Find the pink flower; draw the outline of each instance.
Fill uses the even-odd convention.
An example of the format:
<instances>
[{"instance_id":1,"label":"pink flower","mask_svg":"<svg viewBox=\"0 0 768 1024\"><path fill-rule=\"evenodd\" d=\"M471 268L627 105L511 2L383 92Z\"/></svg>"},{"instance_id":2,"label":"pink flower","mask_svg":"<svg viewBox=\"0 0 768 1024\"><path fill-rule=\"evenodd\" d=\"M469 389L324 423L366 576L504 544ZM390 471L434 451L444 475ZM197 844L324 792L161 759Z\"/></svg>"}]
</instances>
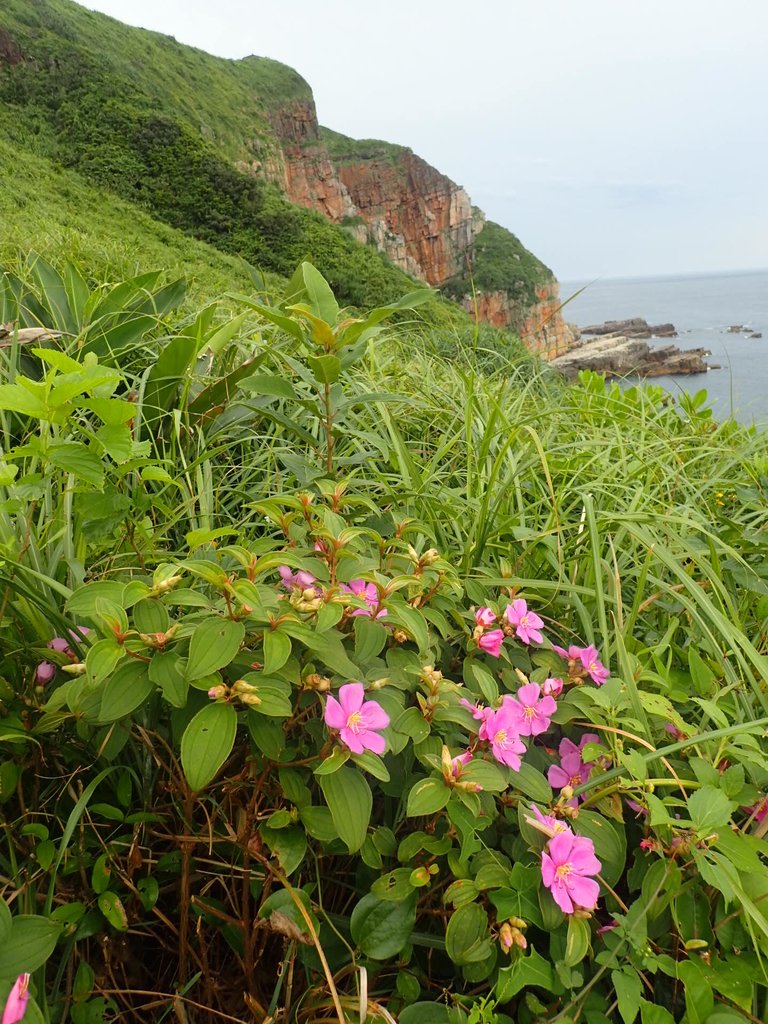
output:
<instances>
[{"instance_id":1,"label":"pink flower","mask_svg":"<svg viewBox=\"0 0 768 1024\"><path fill-rule=\"evenodd\" d=\"M500 629L495 629L481 635L477 640L478 646L481 650L493 657L498 658L504 641L504 632Z\"/></svg>"},{"instance_id":2,"label":"pink flower","mask_svg":"<svg viewBox=\"0 0 768 1024\"><path fill-rule=\"evenodd\" d=\"M644 817L648 817L649 813L648 809L644 807L636 801L631 799L626 799L627 807L634 812L636 816Z\"/></svg>"},{"instance_id":3,"label":"pink flower","mask_svg":"<svg viewBox=\"0 0 768 1024\"><path fill-rule=\"evenodd\" d=\"M332 729L339 730L341 740L353 753L362 754L366 749L378 754L384 753L386 745L385 739L376 731L387 727L390 721L389 716L377 702L372 700L365 701L363 683L355 682L340 687L338 700L330 694L327 699L324 718L326 725Z\"/></svg>"},{"instance_id":4,"label":"pink flower","mask_svg":"<svg viewBox=\"0 0 768 1024\"><path fill-rule=\"evenodd\" d=\"M766 797L751 806L745 808L745 810L749 815L754 817L754 819L758 824L762 823L768 815L768 797Z\"/></svg>"},{"instance_id":5,"label":"pink flower","mask_svg":"<svg viewBox=\"0 0 768 1024\"><path fill-rule=\"evenodd\" d=\"M0 1024L20 1024L25 1014L29 995L28 988L30 975L26 973L18 976L12 987L7 999Z\"/></svg>"},{"instance_id":6,"label":"pink flower","mask_svg":"<svg viewBox=\"0 0 768 1024\"><path fill-rule=\"evenodd\" d=\"M583 666L587 673L596 685L600 686L604 684L610 676L610 672L600 661L597 649L593 646L587 646L581 653L581 661Z\"/></svg>"},{"instance_id":7,"label":"pink flower","mask_svg":"<svg viewBox=\"0 0 768 1024\"><path fill-rule=\"evenodd\" d=\"M590 776L592 769L592 764L583 762L581 751L587 743L600 743L599 737L594 734L588 733L583 735L578 748L570 739L564 738L559 745L560 765L553 764L549 767L547 778L551 786L561 789L566 786L577 787L586 782ZM569 806L576 807L580 799L575 796L567 802Z\"/></svg>"},{"instance_id":8,"label":"pink flower","mask_svg":"<svg viewBox=\"0 0 768 1024\"><path fill-rule=\"evenodd\" d=\"M58 636L51 639L46 646L50 649L58 653L64 654L71 663L78 660L70 645L72 641ZM55 676L58 666L48 661L43 661L37 665L35 680L38 685L47 685ZM86 626L76 626L74 630L69 630L69 635L75 642L82 643L86 635L92 631Z\"/></svg>"},{"instance_id":9,"label":"pink flower","mask_svg":"<svg viewBox=\"0 0 768 1024\"><path fill-rule=\"evenodd\" d=\"M562 832L571 832L570 828L567 824L551 815L546 815L541 812L535 804L530 804L536 819L535 823L532 819L527 819L533 826L551 838Z\"/></svg>"},{"instance_id":10,"label":"pink flower","mask_svg":"<svg viewBox=\"0 0 768 1024\"><path fill-rule=\"evenodd\" d=\"M495 712L486 709L485 720L479 732L480 738L490 742L493 755L497 760L518 772L521 766L520 755L526 753L526 747L520 740L514 717L508 708L503 706Z\"/></svg>"},{"instance_id":11,"label":"pink flower","mask_svg":"<svg viewBox=\"0 0 768 1024\"><path fill-rule=\"evenodd\" d=\"M539 630L544 624L542 619L535 613L528 611L527 602L523 599L517 599L507 606L505 614L510 625L515 626L516 635L523 643L528 644L532 642L539 643L543 642L543 635Z\"/></svg>"},{"instance_id":12,"label":"pink flower","mask_svg":"<svg viewBox=\"0 0 768 1024\"><path fill-rule=\"evenodd\" d=\"M541 689L538 683L528 683L518 689L516 697L505 695L502 702L502 706L508 707L514 717L518 733L522 736L534 736L542 734L549 729L551 722L551 717L557 709L557 704L552 696L541 696Z\"/></svg>"},{"instance_id":13,"label":"pink flower","mask_svg":"<svg viewBox=\"0 0 768 1024\"><path fill-rule=\"evenodd\" d=\"M37 665L35 680L38 685L42 686L47 684L55 677L57 666L52 663L47 661L43 661Z\"/></svg>"},{"instance_id":14,"label":"pink flower","mask_svg":"<svg viewBox=\"0 0 768 1024\"><path fill-rule=\"evenodd\" d=\"M295 573L286 565L278 566L278 571L280 575L283 586L288 590L297 589L301 591L309 589L314 589L316 578L309 571L300 570Z\"/></svg>"},{"instance_id":15,"label":"pink flower","mask_svg":"<svg viewBox=\"0 0 768 1024\"><path fill-rule=\"evenodd\" d=\"M597 685L603 685L609 677L610 673L600 661L597 649L592 645L582 648L572 644L567 650L554 644L552 650L568 662L568 673L571 678L582 679L589 675Z\"/></svg>"},{"instance_id":16,"label":"pink flower","mask_svg":"<svg viewBox=\"0 0 768 1024\"><path fill-rule=\"evenodd\" d=\"M357 608L352 612L352 616L364 616L379 619L387 614L387 609L379 607L379 598L376 586L372 583L367 583L361 579L356 579L341 585L342 592L361 598L366 604L367 608Z\"/></svg>"},{"instance_id":17,"label":"pink flower","mask_svg":"<svg viewBox=\"0 0 768 1024\"><path fill-rule=\"evenodd\" d=\"M469 763L472 759L472 752L468 750L456 756L451 759L451 767L450 771L451 775L454 779L459 779L463 767Z\"/></svg>"},{"instance_id":18,"label":"pink flower","mask_svg":"<svg viewBox=\"0 0 768 1024\"><path fill-rule=\"evenodd\" d=\"M542 685L542 693L546 696L557 697L562 693L564 685L563 680L559 678L547 678Z\"/></svg>"},{"instance_id":19,"label":"pink flower","mask_svg":"<svg viewBox=\"0 0 768 1024\"><path fill-rule=\"evenodd\" d=\"M476 625L488 628L496 622L496 615L489 607L479 607L474 614Z\"/></svg>"},{"instance_id":20,"label":"pink flower","mask_svg":"<svg viewBox=\"0 0 768 1024\"><path fill-rule=\"evenodd\" d=\"M543 883L549 888L556 903L565 914L572 914L577 908L591 910L595 908L599 894L599 886L596 880L590 876L598 874L603 866L595 855L594 845L590 839L576 836L571 832L560 832L552 838L542 856L541 868Z\"/></svg>"},{"instance_id":21,"label":"pink flower","mask_svg":"<svg viewBox=\"0 0 768 1024\"><path fill-rule=\"evenodd\" d=\"M461 698L459 702L464 707L469 710L475 720L482 722L482 724L479 728L478 733L480 739L487 739L486 730L486 723L489 717L492 717L494 713L492 709L488 707L480 707L472 703L465 698Z\"/></svg>"}]
</instances>

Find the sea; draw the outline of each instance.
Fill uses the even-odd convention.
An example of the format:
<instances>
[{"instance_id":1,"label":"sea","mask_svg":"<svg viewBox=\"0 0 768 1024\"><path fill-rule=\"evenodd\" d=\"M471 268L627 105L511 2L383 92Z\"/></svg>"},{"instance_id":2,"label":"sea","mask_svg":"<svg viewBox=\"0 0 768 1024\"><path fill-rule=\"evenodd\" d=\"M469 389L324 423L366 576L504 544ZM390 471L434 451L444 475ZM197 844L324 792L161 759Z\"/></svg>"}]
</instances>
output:
<instances>
[{"instance_id":1,"label":"sea","mask_svg":"<svg viewBox=\"0 0 768 1024\"><path fill-rule=\"evenodd\" d=\"M744 423L759 423L764 430L768 425L768 270L635 278L606 278L588 281L561 282L560 295L566 304L563 313L566 320L580 327L641 316L650 324L674 323L679 335L677 339L649 339L650 345L676 344L680 349L702 347L712 353L707 361L710 365L719 364L720 369L710 369L706 374L663 376L652 380L674 394L706 390L714 414L719 420L731 416ZM730 326L746 327L744 331L729 333ZM751 338L750 334L762 334L762 338Z\"/></svg>"}]
</instances>

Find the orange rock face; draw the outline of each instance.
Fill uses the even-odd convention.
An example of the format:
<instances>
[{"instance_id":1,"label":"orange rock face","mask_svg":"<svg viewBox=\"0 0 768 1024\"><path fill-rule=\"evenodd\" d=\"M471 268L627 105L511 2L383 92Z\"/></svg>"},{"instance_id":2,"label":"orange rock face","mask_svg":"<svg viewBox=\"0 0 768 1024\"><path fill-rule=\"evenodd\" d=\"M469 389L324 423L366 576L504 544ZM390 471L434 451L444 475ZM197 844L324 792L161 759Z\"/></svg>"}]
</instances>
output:
<instances>
[{"instance_id":1,"label":"orange rock face","mask_svg":"<svg viewBox=\"0 0 768 1024\"><path fill-rule=\"evenodd\" d=\"M262 175L279 186L293 203L321 212L333 222L344 224L358 241L375 245L397 265L414 277L436 287L464 272L477 234L483 229L484 215L473 206L466 191L408 149L392 147L373 157L333 160L321 138L313 101L295 100L268 114L279 146L243 169ZM461 304L481 320L517 331L527 346L549 359L571 347L574 334L560 316L557 281L540 289L535 305L524 307L504 291L477 294L475 302L467 295Z\"/></svg>"},{"instance_id":2,"label":"orange rock face","mask_svg":"<svg viewBox=\"0 0 768 1024\"><path fill-rule=\"evenodd\" d=\"M474 213L467 192L408 150L402 150L393 159L381 158L345 162L338 165L337 171L357 211L368 226L370 237L397 263L431 285L438 286L464 269L467 253L482 222Z\"/></svg>"},{"instance_id":3,"label":"orange rock face","mask_svg":"<svg viewBox=\"0 0 768 1024\"><path fill-rule=\"evenodd\" d=\"M474 298L470 295L463 297L462 305L472 315L499 328L509 327L516 331L527 348L546 359L551 359L568 351L574 345L575 331L563 320L558 282L554 281L550 285L537 289L537 302L531 306L522 306L503 291L479 293Z\"/></svg>"}]
</instances>

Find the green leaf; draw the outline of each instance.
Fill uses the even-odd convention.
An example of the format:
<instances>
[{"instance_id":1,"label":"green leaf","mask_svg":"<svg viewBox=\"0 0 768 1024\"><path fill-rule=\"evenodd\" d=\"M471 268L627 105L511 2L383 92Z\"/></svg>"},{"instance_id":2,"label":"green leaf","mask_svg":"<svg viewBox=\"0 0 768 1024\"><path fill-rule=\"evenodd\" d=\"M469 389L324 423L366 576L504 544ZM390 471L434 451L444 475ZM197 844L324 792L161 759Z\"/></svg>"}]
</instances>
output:
<instances>
[{"instance_id":1,"label":"green leaf","mask_svg":"<svg viewBox=\"0 0 768 1024\"><path fill-rule=\"evenodd\" d=\"M264 661L263 670L265 674L274 673L284 666L291 653L291 639L284 633L277 630L267 630L264 634L263 642L264 654Z\"/></svg>"},{"instance_id":2,"label":"green leaf","mask_svg":"<svg viewBox=\"0 0 768 1024\"><path fill-rule=\"evenodd\" d=\"M307 362L316 380L322 384L333 384L338 380L341 370L341 365L339 359L333 355L312 356L310 354L307 358Z\"/></svg>"},{"instance_id":3,"label":"green leaf","mask_svg":"<svg viewBox=\"0 0 768 1024\"><path fill-rule=\"evenodd\" d=\"M445 807L451 797L451 789L440 776L431 776L418 781L409 792L406 813L408 817L431 815Z\"/></svg>"},{"instance_id":4,"label":"green leaf","mask_svg":"<svg viewBox=\"0 0 768 1024\"><path fill-rule=\"evenodd\" d=\"M0 949L3 948L10 936L12 925L12 915L4 899L0 898Z\"/></svg>"},{"instance_id":5,"label":"green leaf","mask_svg":"<svg viewBox=\"0 0 768 1024\"><path fill-rule=\"evenodd\" d=\"M383 960L398 954L410 940L416 922L416 893L401 901L380 899L369 893L358 902L352 912L350 920L350 928L352 939L363 954L377 960Z\"/></svg>"},{"instance_id":6,"label":"green leaf","mask_svg":"<svg viewBox=\"0 0 768 1024\"><path fill-rule=\"evenodd\" d=\"M546 805L552 801L553 797L552 790L545 776L527 761L523 761L518 771L509 770L508 776L511 785L535 803Z\"/></svg>"},{"instance_id":7,"label":"green leaf","mask_svg":"<svg viewBox=\"0 0 768 1024\"><path fill-rule=\"evenodd\" d=\"M53 951L62 929L61 924L37 915L19 915L13 918L9 942L0 947L0 977L15 977L22 973L32 973L45 963Z\"/></svg>"},{"instance_id":8,"label":"green leaf","mask_svg":"<svg viewBox=\"0 0 768 1024\"><path fill-rule=\"evenodd\" d=\"M361 848L365 839L372 809L372 795L369 784L361 773L344 765L332 774L319 776L320 785L332 815L333 821L340 837L346 844L351 854Z\"/></svg>"},{"instance_id":9,"label":"green leaf","mask_svg":"<svg viewBox=\"0 0 768 1024\"><path fill-rule=\"evenodd\" d=\"M307 848L306 832L302 829L297 827L277 829L270 828L266 825L262 825L259 830L261 836L278 859L281 868L288 877L303 863Z\"/></svg>"},{"instance_id":10,"label":"green leaf","mask_svg":"<svg viewBox=\"0 0 768 1024\"><path fill-rule=\"evenodd\" d=\"M386 643L388 634L386 628L380 623L364 615L354 617L355 651L355 656L362 665L379 655Z\"/></svg>"},{"instance_id":11,"label":"green leaf","mask_svg":"<svg viewBox=\"0 0 768 1024\"><path fill-rule=\"evenodd\" d=\"M651 1003L646 1000L641 1000L641 1018L642 1024L675 1024L674 1019L670 1012L663 1007ZM743 1024L742 1020L739 1024Z\"/></svg>"},{"instance_id":12,"label":"green leaf","mask_svg":"<svg viewBox=\"0 0 768 1024\"><path fill-rule=\"evenodd\" d=\"M326 807L320 806L305 806L300 809L299 817L307 833L321 842L327 843L339 838L339 833L334 824L330 810Z\"/></svg>"},{"instance_id":13,"label":"green leaf","mask_svg":"<svg viewBox=\"0 0 768 1024\"><path fill-rule=\"evenodd\" d=\"M550 963L538 954L532 947L528 956L520 956L508 967L500 968L496 989L496 997L499 1004L507 1003L525 987L534 986L544 989L548 993L556 994L563 989L556 980Z\"/></svg>"},{"instance_id":14,"label":"green leaf","mask_svg":"<svg viewBox=\"0 0 768 1024\"><path fill-rule=\"evenodd\" d=\"M420 653L427 653L429 641L427 622L419 611L401 601L388 599L388 620L402 626L417 644Z\"/></svg>"},{"instance_id":15,"label":"green leaf","mask_svg":"<svg viewBox=\"0 0 768 1024\"><path fill-rule=\"evenodd\" d=\"M148 669L148 677L155 685L159 686L163 696L173 708L183 708L186 704L189 688L189 684L183 674L183 661L173 651L155 652L149 664Z\"/></svg>"},{"instance_id":16,"label":"green leaf","mask_svg":"<svg viewBox=\"0 0 768 1024\"><path fill-rule=\"evenodd\" d=\"M121 900L115 892L109 891L105 891L98 896L97 903L100 910L108 922L116 929L120 931L126 931L128 928L128 920L126 912Z\"/></svg>"},{"instance_id":17,"label":"green leaf","mask_svg":"<svg viewBox=\"0 0 768 1024\"><path fill-rule=\"evenodd\" d=\"M237 654L244 638L245 630L243 623L225 619L206 619L196 627L191 639L187 666L185 675L188 681L199 679L229 664Z\"/></svg>"},{"instance_id":18,"label":"green leaf","mask_svg":"<svg viewBox=\"0 0 768 1024\"><path fill-rule=\"evenodd\" d=\"M568 920L568 927L565 952L563 959L567 967L575 967L583 960L590 948L591 931L587 921L570 916Z\"/></svg>"},{"instance_id":19,"label":"green leaf","mask_svg":"<svg viewBox=\"0 0 768 1024\"><path fill-rule=\"evenodd\" d=\"M480 785L484 791L493 792L502 792L508 788L507 778L501 768L496 765L478 758L473 758L468 764L463 767L461 776L462 780Z\"/></svg>"},{"instance_id":20,"label":"green leaf","mask_svg":"<svg viewBox=\"0 0 768 1024\"><path fill-rule=\"evenodd\" d=\"M148 667L145 662L129 660L123 662L108 679L103 690L98 718L99 723L104 724L116 721L129 715L144 703L155 688L149 676Z\"/></svg>"},{"instance_id":21,"label":"green leaf","mask_svg":"<svg viewBox=\"0 0 768 1024\"><path fill-rule=\"evenodd\" d=\"M197 791L205 787L215 776L231 752L234 744L237 726L237 716L233 706L218 701L204 707L191 719L181 739L181 761L184 772L191 789Z\"/></svg>"},{"instance_id":22,"label":"green leaf","mask_svg":"<svg viewBox=\"0 0 768 1024\"><path fill-rule=\"evenodd\" d=\"M112 638L99 640L88 649L85 660L87 678L89 683L95 686L100 686L110 677L118 664L126 655L125 647Z\"/></svg>"},{"instance_id":23,"label":"green leaf","mask_svg":"<svg viewBox=\"0 0 768 1024\"><path fill-rule=\"evenodd\" d=\"M458 966L482 961L489 955L490 945L487 914L477 903L469 903L458 908L450 918L445 934L446 950L451 960Z\"/></svg>"},{"instance_id":24,"label":"green leaf","mask_svg":"<svg viewBox=\"0 0 768 1024\"><path fill-rule=\"evenodd\" d=\"M48 419L48 409L43 401L19 384L0 385L0 410L10 411L42 419Z\"/></svg>"},{"instance_id":25,"label":"green leaf","mask_svg":"<svg viewBox=\"0 0 768 1024\"><path fill-rule=\"evenodd\" d=\"M311 263L304 261L301 266L305 292L310 308L314 314L330 326L334 325L338 318L339 308L333 293L328 283L321 274Z\"/></svg>"},{"instance_id":26,"label":"green leaf","mask_svg":"<svg viewBox=\"0 0 768 1024\"><path fill-rule=\"evenodd\" d=\"M721 789L711 786L703 786L688 798L688 811L692 822L702 838L728 825L732 814L736 806L735 802L729 800Z\"/></svg>"},{"instance_id":27,"label":"green leaf","mask_svg":"<svg viewBox=\"0 0 768 1024\"><path fill-rule=\"evenodd\" d=\"M58 468L98 487L103 486L104 468L101 458L82 443L64 441L51 444L48 450L47 457L49 464Z\"/></svg>"},{"instance_id":28,"label":"green leaf","mask_svg":"<svg viewBox=\"0 0 768 1024\"><path fill-rule=\"evenodd\" d=\"M640 1004L642 988L642 983L638 974L631 970L626 971L612 970L611 976L618 1003L619 1012L624 1024L633 1024L640 1009Z\"/></svg>"},{"instance_id":29,"label":"green leaf","mask_svg":"<svg viewBox=\"0 0 768 1024\"><path fill-rule=\"evenodd\" d=\"M689 885L678 893L673 903L673 913L678 932L684 944L693 941L704 942L709 946L713 944L714 937L710 921L710 913L712 909L705 893L694 883Z\"/></svg>"}]
</instances>

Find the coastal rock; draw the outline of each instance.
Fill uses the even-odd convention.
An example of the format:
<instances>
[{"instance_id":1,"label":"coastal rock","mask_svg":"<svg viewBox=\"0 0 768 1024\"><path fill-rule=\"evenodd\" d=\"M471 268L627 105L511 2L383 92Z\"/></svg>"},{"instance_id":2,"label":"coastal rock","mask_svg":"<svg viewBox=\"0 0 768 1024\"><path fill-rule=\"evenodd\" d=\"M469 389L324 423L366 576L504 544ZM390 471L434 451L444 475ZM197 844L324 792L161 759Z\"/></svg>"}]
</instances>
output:
<instances>
[{"instance_id":1,"label":"coastal rock","mask_svg":"<svg viewBox=\"0 0 768 1024\"><path fill-rule=\"evenodd\" d=\"M536 294L536 304L525 306L504 291L482 292L462 297L461 304L470 314L497 327L512 327L529 349L548 361L571 350L579 337L579 329L574 325L566 323L561 314L562 302L559 296L559 285L554 280L550 285L538 287Z\"/></svg>"},{"instance_id":2,"label":"coastal rock","mask_svg":"<svg viewBox=\"0 0 768 1024\"><path fill-rule=\"evenodd\" d=\"M638 317L620 321L607 321L603 324L589 326L581 328L581 333L595 336L618 335L629 338L672 337L677 337L678 333L674 325L670 323L651 325L644 319Z\"/></svg>"},{"instance_id":3,"label":"coastal rock","mask_svg":"<svg viewBox=\"0 0 768 1024\"><path fill-rule=\"evenodd\" d=\"M763 336L761 332L754 332L749 335L750 340L751 339L762 339Z\"/></svg>"},{"instance_id":4,"label":"coastal rock","mask_svg":"<svg viewBox=\"0 0 768 1024\"><path fill-rule=\"evenodd\" d=\"M653 377L665 375L706 373L709 368L705 358L710 353L702 348L683 350L673 345L654 348L641 339L615 335L585 342L566 354L553 359L550 364L570 379L575 378L580 370L589 369L609 377L635 375L645 377Z\"/></svg>"},{"instance_id":5,"label":"coastal rock","mask_svg":"<svg viewBox=\"0 0 768 1024\"><path fill-rule=\"evenodd\" d=\"M739 333L747 333L751 331L751 328L747 325L742 325L736 324L728 327L726 333L730 333L734 334Z\"/></svg>"}]
</instances>

